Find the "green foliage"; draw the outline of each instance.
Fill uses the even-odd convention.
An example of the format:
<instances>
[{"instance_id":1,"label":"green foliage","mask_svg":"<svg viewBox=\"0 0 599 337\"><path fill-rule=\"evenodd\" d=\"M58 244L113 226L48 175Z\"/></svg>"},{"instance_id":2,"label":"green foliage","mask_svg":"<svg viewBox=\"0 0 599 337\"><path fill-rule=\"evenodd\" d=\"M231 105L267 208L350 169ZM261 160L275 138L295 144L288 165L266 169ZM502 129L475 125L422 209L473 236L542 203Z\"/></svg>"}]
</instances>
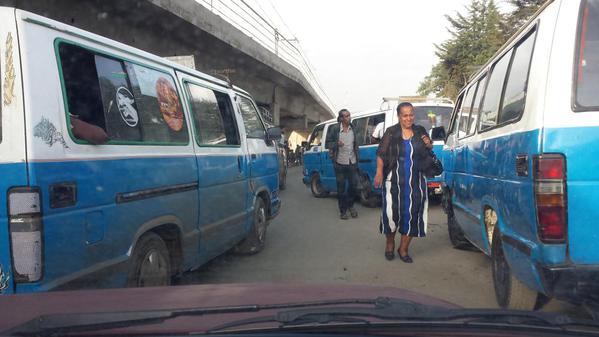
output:
<instances>
[{"instance_id":1,"label":"green foliage","mask_svg":"<svg viewBox=\"0 0 599 337\"><path fill-rule=\"evenodd\" d=\"M454 16L446 16L449 23L448 30L452 37L436 46L436 54L440 61L431 70L430 74L423 79L418 89L420 95L434 94L437 96L455 99L459 91L466 83L469 77L485 63L505 42L538 8L545 0L510 0L509 3L515 8L510 14L502 14L498 9L494 0L473 0L465 9L465 14L458 13Z\"/></svg>"}]
</instances>

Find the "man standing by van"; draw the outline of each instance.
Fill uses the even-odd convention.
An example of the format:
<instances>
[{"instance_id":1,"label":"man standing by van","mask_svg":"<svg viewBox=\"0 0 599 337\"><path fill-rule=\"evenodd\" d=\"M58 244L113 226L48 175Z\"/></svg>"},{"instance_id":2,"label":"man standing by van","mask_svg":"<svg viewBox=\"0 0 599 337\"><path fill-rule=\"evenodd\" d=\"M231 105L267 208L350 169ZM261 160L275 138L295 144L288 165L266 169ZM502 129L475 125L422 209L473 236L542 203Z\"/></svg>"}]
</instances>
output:
<instances>
[{"instance_id":1,"label":"man standing by van","mask_svg":"<svg viewBox=\"0 0 599 337\"><path fill-rule=\"evenodd\" d=\"M336 175L338 203L340 214L340 218L345 220L349 218L348 210L353 218L359 217L354 207L354 200L356 195L355 186L357 177L358 147L355 138L354 128L351 122L351 117L350 113L346 108L339 111L337 124L331 126L327 139L326 146L330 152L330 156L334 166Z\"/></svg>"}]
</instances>

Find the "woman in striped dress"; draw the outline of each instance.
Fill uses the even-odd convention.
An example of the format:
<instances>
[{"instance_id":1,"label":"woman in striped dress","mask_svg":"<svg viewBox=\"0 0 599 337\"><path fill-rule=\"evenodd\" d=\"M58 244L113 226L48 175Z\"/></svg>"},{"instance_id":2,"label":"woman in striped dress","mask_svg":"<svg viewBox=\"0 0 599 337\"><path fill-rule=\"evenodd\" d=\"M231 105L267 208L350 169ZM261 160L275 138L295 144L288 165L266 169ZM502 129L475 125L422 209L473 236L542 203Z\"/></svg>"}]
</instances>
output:
<instances>
[{"instance_id":1,"label":"woman in striped dress","mask_svg":"<svg viewBox=\"0 0 599 337\"><path fill-rule=\"evenodd\" d=\"M399 231L401 235L400 245L398 250L399 258L406 263L413 263L408 251L412 237L422 237L426 236L428 204L426 180L422 166L428 153L432 147L432 143L426 131L423 127L414 124L414 110L412 104L405 102L400 104L397 109L399 123L386 130L377 151L377 172L375 178L375 186L383 188L383 197L382 214L380 222L380 231L387 237L385 256L388 260L394 259L395 239L395 233Z\"/></svg>"}]
</instances>

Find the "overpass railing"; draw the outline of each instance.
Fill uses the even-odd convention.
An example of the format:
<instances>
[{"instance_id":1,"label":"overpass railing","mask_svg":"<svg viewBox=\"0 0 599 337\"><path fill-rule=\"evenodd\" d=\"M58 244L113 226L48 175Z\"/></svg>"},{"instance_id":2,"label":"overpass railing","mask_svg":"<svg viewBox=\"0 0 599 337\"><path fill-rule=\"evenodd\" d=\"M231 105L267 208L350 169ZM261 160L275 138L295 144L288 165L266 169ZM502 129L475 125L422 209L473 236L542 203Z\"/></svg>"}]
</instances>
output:
<instances>
[{"instance_id":1,"label":"overpass railing","mask_svg":"<svg viewBox=\"0 0 599 337\"><path fill-rule=\"evenodd\" d=\"M218 15L285 61L300 71L304 76L312 87L332 112L333 110L333 105L320 84L308 60L304 55L297 39L286 36L279 29L244 0L195 0L200 4L212 11L214 14Z\"/></svg>"}]
</instances>

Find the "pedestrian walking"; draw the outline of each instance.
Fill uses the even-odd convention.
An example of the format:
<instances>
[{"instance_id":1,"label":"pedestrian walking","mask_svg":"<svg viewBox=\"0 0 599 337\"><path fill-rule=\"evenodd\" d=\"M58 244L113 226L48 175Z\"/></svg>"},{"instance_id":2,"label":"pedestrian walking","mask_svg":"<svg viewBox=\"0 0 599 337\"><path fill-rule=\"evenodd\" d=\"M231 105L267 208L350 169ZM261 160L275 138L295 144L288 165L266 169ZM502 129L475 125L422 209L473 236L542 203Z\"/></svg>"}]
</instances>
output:
<instances>
[{"instance_id":1,"label":"pedestrian walking","mask_svg":"<svg viewBox=\"0 0 599 337\"><path fill-rule=\"evenodd\" d=\"M356 190L355 185L357 181L358 146L355 139L354 127L351 122L351 113L346 109L341 109L338 114L338 123L330 127L330 131L326 141L326 146L330 152L330 157L333 162L336 176L338 204L341 219L348 219L348 211L353 218L358 217L358 213L354 207L354 202L356 195Z\"/></svg>"},{"instance_id":2,"label":"pedestrian walking","mask_svg":"<svg viewBox=\"0 0 599 337\"><path fill-rule=\"evenodd\" d=\"M388 128L384 134L377 151L377 170L374 181L375 187L382 187L383 193L382 215L380 221L380 232L386 236L385 258L393 261L395 248L395 235L397 231L401 234L400 245L397 251L401 260L407 263L412 263L413 259L409 256L409 246L413 237L425 237L427 229L427 214L428 210L427 187L424 164L429 151L432 147L432 143L426 131L422 126L414 125L414 110L411 103L403 102L397 108L399 123Z\"/></svg>"}]
</instances>

